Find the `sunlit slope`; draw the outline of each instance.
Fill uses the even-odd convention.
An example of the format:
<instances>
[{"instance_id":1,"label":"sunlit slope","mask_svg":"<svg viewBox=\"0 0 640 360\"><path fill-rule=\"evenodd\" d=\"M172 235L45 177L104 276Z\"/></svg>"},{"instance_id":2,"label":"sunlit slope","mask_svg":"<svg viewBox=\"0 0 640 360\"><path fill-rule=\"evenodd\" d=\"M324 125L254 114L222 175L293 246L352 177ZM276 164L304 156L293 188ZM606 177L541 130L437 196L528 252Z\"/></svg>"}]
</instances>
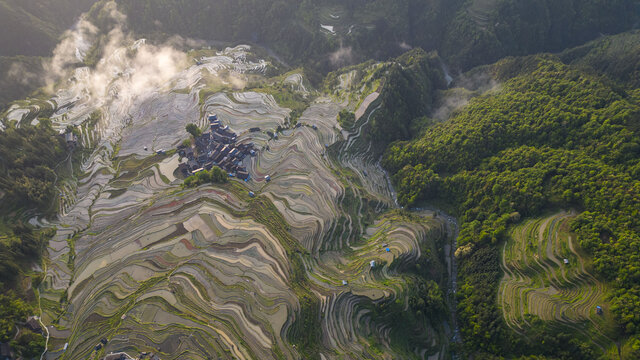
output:
<instances>
[{"instance_id":1,"label":"sunlit slope","mask_svg":"<svg viewBox=\"0 0 640 360\"><path fill-rule=\"evenodd\" d=\"M591 273L591 262L579 248L574 235L569 232L569 223L576 215L563 212L551 216L524 221L513 229L509 238L503 248L501 266L505 274L500 284L498 302L503 311L506 322L514 330L521 331L530 324L531 316L535 316L545 321L551 321L589 335L605 351L614 346L612 340L605 335L612 325L613 320L605 297L607 286ZM597 314L597 306L603 307L603 314Z\"/></svg>"},{"instance_id":2,"label":"sunlit slope","mask_svg":"<svg viewBox=\"0 0 640 360\"><path fill-rule=\"evenodd\" d=\"M245 71L260 77L261 63L243 65L241 53L247 48L237 47L180 72L159 90L130 101L122 92L106 98L98 120L93 122L94 100L78 98L79 86L60 91L54 100L54 126L64 128L68 123L77 124L82 143L95 149L83 159L77 178L61 185L63 196L57 234L49 244L46 276L39 296L44 320L50 330L47 359L85 359L123 350L132 355L152 351L164 359L208 359L211 355L226 359L319 358L419 358L424 355L439 359L448 356L448 341L440 316L425 320L417 343L409 342L388 307L407 303L417 277L406 270L429 257L433 278L441 285L445 281L440 249L447 233L442 219L387 212L390 202L387 182L374 187L361 185L365 167L369 178L384 178L384 173L368 157L347 165L331 155L331 148L346 138L360 137L360 132L343 135L335 117L349 103L318 95L299 118L300 127L286 126L290 110L279 106L272 95L260 91L203 93L202 75L213 76L235 56L233 75L242 78ZM183 189L175 171L181 159L171 149L187 138L183 125L193 122L205 127L205 113L217 113L222 123L238 134L238 142L254 142L257 154L244 160L253 180L245 183L234 179L227 185L204 185L195 189ZM299 84L296 91L307 93L301 73L286 77ZM109 342L96 352L95 347L104 337ZM152 154L151 150L165 149L167 154ZM356 158L358 150L347 148Z\"/></svg>"}]
</instances>

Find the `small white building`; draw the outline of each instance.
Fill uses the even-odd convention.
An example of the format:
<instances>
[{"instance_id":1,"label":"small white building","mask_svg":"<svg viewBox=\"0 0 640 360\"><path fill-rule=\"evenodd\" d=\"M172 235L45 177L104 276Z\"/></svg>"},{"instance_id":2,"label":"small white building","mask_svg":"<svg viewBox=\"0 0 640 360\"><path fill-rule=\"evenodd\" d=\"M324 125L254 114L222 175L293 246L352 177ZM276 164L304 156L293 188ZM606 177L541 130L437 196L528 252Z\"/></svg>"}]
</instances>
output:
<instances>
[{"instance_id":1,"label":"small white building","mask_svg":"<svg viewBox=\"0 0 640 360\"><path fill-rule=\"evenodd\" d=\"M344 286L348 285L348 282L346 280L342 280L342 285L346 285Z\"/></svg>"},{"instance_id":2,"label":"small white building","mask_svg":"<svg viewBox=\"0 0 640 360\"><path fill-rule=\"evenodd\" d=\"M562 261L564 261L564 264L568 265L569 264L569 260L566 258Z\"/></svg>"},{"instance_id":3,"label":"small white building","mask_svg":"<svg viewBox=\"0 0 640 360\"><path fill-rule=\"evenodd\" d=\"M370 263L370 267L373 268L374 268L376 264L375 261L376 260L371 260Z\"/></svg>"}]
</instances>

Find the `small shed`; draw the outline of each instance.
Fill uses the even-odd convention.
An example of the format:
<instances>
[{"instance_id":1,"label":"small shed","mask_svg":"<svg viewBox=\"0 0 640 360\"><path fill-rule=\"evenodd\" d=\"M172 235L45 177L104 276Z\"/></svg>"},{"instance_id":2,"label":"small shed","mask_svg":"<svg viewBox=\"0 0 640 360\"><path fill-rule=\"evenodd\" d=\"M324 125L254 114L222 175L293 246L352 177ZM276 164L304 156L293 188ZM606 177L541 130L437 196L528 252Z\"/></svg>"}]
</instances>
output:
<instances>
[{"instance_id":1,"label":"small shed","mask_svg":"<svg viewBox=\"0 0 640 360\"><path fill-rule=\"evenodd\" d=\"M266 175L265 178L265 179L267 182L271 181L271 179L270 175Z\"/></svg>"},{"instance_id":2,"label":"small shed","mask_svg":"<svg viewBox=\"0 0 640 360\"><path fill-rule=\"evenodd\" d=\"M31 316L33 317L29 317L26 323L26 327L30 330L35 333L42 333L42 328L39 322L35 316Z\"/></svg>"},{"instance_id":3,"label":"small shed","mask_svg":"<svg viewBox=\"0 0 640 360\"><path fill-rule=\"evenodd\" d=\"M255 193L253 191L249 191L249 195L252 199L253 198L255 197Z\"/></svg>"},{"instance_id":4,"label":"small shed","mask_svg":"<svg viewBox=\"0 0 640 360\"><path fill-rule=\"evenodd\" d=\"M248 179L249 178L249 174L248 172L243 170L238 170L240 171L237 171L236 175L239 179L244 180Z\"/></svg>"},{"instance_id":5,"label":"small shed","mask_svg":"<svg viewBox=\"0 0 640 360\"><path fill-rule=\"evenodd\" d=\"M563 261L565 265L568 265L569 264L569 260L566 258L565 257Z\"/></svg>"},{"instance_id":6,"label":"small shed","mask_svg":"<svg viewBox=\"0 0 640 360\"><path fill-rule=\"evenodd\" d=\"M346 280L342 280L342 285L346 285L344 286L348 285L348 282Z\"/></svg>"},{"instance_id":7,"label":"small shed","mask_svg":"<svg viewBox=\"0 0 640 360\"><path fill-rule=\"evenodd\" d=\"M376 264L375 261L376 260L371 260L370 263L370 267L373 268L374 268Z\"/></svg>"},{"instance_id":8,"label":"small shed","mask_svg":"<svg viewBox=\"0 0 640 360\"><path fill-rule=\"evenodd\" d=\"M596 306L596 311L598 315L602 315L603 311L601 306L597 305L599 306Z\"/></svg>"}]
</instances>

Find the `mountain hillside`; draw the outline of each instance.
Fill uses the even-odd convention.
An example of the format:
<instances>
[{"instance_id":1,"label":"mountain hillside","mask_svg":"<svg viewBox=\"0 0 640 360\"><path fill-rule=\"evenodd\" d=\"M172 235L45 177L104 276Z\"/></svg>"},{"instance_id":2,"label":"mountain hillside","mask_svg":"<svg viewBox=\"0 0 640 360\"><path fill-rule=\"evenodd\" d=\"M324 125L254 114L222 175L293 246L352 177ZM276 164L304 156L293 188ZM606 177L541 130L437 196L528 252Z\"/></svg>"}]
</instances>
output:
<instances>
[{"instance_id":1,"label":"mountain hillside","mask_svg":"<svg viewBox=\"0 0 640 360\"><path fill-rule=\"evenodd\" d=\"M373 57L385 58L398 55L411 47L421 47L426 50L439 50L445 61L457 69L467 70L477 65L490 63L509 55L522 55L545 51L557 51L586 42L602 34L611 34L629 30L640 18L640 9L636 0L473 0L469 1L375 0L265 1L244 0L235 2L195 0L187 2L144 0L117 0L121 10L135 20L129 23L136 32L145 34L163 32L209 40L232 41L250 41L271 47L291 62L313 64L322 68L333 67Z\"/></svg>"},{"instance_id":2,"label":"mountain hillside","mask_svg":"<svg viewBox=\"0 0 640 360\"><path fill-rule=\"evenodd\" d=\"M426 202L439 204L459 215L461 226L457 255L461 264L459 275L458 314L467 351L520 355L533 354L575 358L590 358L610 350L595 347L588 337L576 336L567 348L562 341L551 343L551 338L561 339L574 331L571 327L531 320L521 331L525 338L506 328L501 308L495 303L502 272L499 264L501 244L511 238L508 229L522 218L542 215L549 210L572 209L580 215L568 223L577 240L572 244L593 257L593 270L613 288L606 295L606 305L619 325L607 328L604 336L612 339L637 337L640 333L640 324L634 314L640 313L639 280L636 249L640 246L640 225L636 216L640 203L640 96L638 89L599 75L591 67L564 64L554 55L539 55L523 58L509 58L474 72L486 72L502 85L474 99L446 121L433 126L415 140L391 144L382 163L391 171L401 204L412 206ZM603 44L591 44L590 49L607 49ZM587 56L573 61L577 63L591 62ZM635 358L629 352L631 347L622 349L629 358ZM616 43L622 39L612 39L606 42ZM636 32L624 37L638 37Z\"/></svg>"},{"instance_id":3,"label":"mountain hillside","mask_svg":"<svg viewBox=\"0 0 640 360\"><path fill-rule=\"evenodd\" d=\"M0 0L0 56L26 55L35 56L49 56L56 44L60 35L66 30L73 25L73 23L83 12L87 11L96 0L54 0L50 1L30 0Z\"/></svg>"}]
</instances>

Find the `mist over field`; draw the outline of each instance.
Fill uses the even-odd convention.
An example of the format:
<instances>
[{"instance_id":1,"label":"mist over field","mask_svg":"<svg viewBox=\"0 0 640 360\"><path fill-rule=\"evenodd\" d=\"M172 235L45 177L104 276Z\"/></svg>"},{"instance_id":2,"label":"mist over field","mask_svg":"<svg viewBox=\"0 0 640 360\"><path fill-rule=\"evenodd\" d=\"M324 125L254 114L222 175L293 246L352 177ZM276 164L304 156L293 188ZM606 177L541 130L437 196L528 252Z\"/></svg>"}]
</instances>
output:
<instances>
[{"instance_id":1,"label":"mist over field","mask_svg":"<svg viewBox=\"0 0 640 360\"><path fill-rule=\"evenodd\" d=\"M640 359L640 269L638 264L640 189L640 5L637 0L447 0L191 1L121 0L0 0L0 359L319 359Z\"/></svg>"}]
</instances>

